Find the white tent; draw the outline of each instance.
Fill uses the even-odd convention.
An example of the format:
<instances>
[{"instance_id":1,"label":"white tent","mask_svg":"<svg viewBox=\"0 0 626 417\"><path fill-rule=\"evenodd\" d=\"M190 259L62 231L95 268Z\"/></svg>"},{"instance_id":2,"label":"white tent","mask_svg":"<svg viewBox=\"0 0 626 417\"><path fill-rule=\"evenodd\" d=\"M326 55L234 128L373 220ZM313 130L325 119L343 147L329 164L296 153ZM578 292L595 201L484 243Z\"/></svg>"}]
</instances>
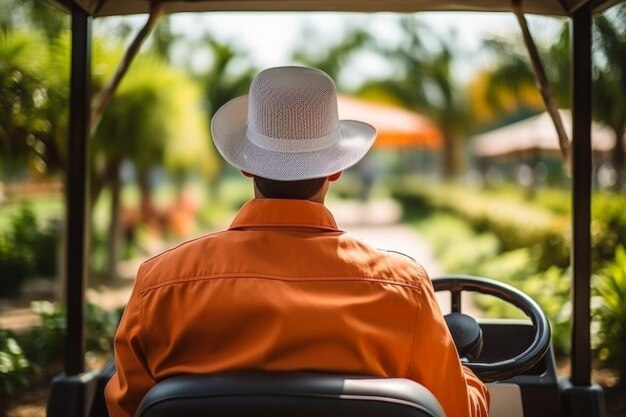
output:
<instances>
[{"instance_id":1,"label":"white tent","mask_svg":"<svg viewBox=\"0 0 626 417\"><path fill-rule=\"evenodd\" d=\"M539 115L478 135L472 138L472 149L477 157L490 157L505 156L537 150L542 151L559 151L559 145L557 133L553 123L548 113L545 112ZM614 146L615 140L612 130L593 122L591 135L592 139L592 147L595 152L607 152ZM570 140L572 136L572 122L570 110L559 110L565 129Z\"/></svg>"}]
</instances>

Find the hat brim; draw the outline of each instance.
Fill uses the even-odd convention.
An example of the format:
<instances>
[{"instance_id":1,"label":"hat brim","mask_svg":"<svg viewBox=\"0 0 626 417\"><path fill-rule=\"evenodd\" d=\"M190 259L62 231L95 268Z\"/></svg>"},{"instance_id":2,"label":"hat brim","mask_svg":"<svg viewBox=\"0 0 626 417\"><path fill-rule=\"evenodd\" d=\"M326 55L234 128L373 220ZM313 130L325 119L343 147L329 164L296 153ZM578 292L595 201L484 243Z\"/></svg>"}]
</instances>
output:
<instances>
[{"instance_id":1,"label":"hat brim","mask_svg":"<svg viewBox=\"0 0 626 417\"><path fill-rule=\"evenodd\" d=\"M266 150L252 143L246 136L246 129L248 106L248 95L233 99L221 107L213 117L211 127L212 138L218 151L227 162L239 169L260 177L276 180L290 181L326 177L351 167L364 157L373 144L376 137L376 131L374 127L366 123L352 120L340 120L340 139L334 144L321 150L293 153L288 153Z\"/></svg>"}]
</instances>

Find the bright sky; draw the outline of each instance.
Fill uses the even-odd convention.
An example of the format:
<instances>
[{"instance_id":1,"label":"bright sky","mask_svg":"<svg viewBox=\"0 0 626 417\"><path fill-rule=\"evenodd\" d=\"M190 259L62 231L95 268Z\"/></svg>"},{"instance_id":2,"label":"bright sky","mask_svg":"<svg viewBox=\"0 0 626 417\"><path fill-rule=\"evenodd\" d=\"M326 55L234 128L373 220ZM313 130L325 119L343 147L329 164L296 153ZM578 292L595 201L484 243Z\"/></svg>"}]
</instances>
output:
<instances>
[{"instance_id":1,"label":"bright sky","mask_svg":"<svg viewBox=\"0 0 626 417\"><path fill-rule=\"evenodd\" d=\"M221 12L200 14L176 14L172 22L174 31L185 35L190 41L202 37L206 32L221 42L231 42L239 51L248 53L246 57L257 68L292 64L291 56L295 47L304 44L313 49L336 43L347 29L356 26L367 27L370 33L374 33L379 40L387 45L394 45L402 40L397 22L402 15L387 13L364 14L360 13L247 13ZM477 13L425 12L418 15L438 35L454 39L454 43L463 54L457 72L460 77L468 78L480 57L481 40L497 36L511 36L519 33L519 26L512 13ZM380 57L371 54L359 56L348 70L349 79L339 80L349 87L367 77L388 75L392 70L387 62ZM552 18L529 16L528 19L532 34L537 42L554 39L559 20ZM190 61L194 67L202 67L210 64L211 56L193 48L192 42L181 43L175 52L175 59L185 61ZM141 26L145 20L144 16L131 18L134 25ZM241 62L241 67L248 66L250 62Z\"/></svg>"}]
</instances>

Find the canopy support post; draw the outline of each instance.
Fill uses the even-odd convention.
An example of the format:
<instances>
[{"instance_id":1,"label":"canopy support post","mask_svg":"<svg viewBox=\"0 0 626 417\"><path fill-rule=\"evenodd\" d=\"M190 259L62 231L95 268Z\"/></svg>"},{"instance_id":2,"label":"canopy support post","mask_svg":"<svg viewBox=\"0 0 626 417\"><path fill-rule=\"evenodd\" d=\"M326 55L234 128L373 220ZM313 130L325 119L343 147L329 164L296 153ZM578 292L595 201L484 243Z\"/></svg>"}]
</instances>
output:
<instances>
[{"instance_id":1,"label":"canopy support post","mask_svg":"<svg viewBox=\"0 0 626 417\"><path fill-rule=\"evenodd\" d=\"M69 133L67 174L66 183L66 222L67 228L66 255L66 279L67 331L65 345L65 375L76 375L84 371L85 334L85 310L84 291L87 266L89 225L88 152L90 94L91 28L92 18L76 5L72 13L72 32Z\"/></svg>"},{"instance_id":2,"label":"canopy support post","mask_svg":"<svg viewBox=\"0 0 626 417\"><path fill-rule=\"evenodd\" d=\"M592 65L591 50L592 28L592 2L587 2L573 13L571 22L572 114L573 139L572 148L572 246L571 250L573 315L572 320L571 376L560 380L564 415L568 417L604 417L606 413L602 389L591 381L590 315L591 253L591 235L590 231L592 175L591 124L591 97Z\"/></svg>"},{"instance_id":3,"label":"canopy support post","mask_svg":"<svg viewBox=\"0 0 626 417\"><path fill-rule=\"evenodd\" d=\"M573 168L572 179L572 239L571 260L573 279L572 293L573 313L572 350L571 360L572 382L576 385L591 385L590 321L591 238L590 233L591 209L591 200L592 158L590 133L591 129L591 13L589 4L574 13L572 20L571 34L572 74L572 103L573 153L572 164Z\"/></svg>"},{"instance_id":4,"label":"canopy support post","mask_svg":"<svg viewBox=\"0 0 626 417\"><path fill-rule=\"evenodd\" d=\"M158 21L163 14L163 7L161 2L152 2L149 18L142 29L138 33L126 51L114 74L100 94L95 100L91 110L90 117L91 127L90 136L93 136L99 124L103 112L129 68L144 42L153 30Z\"/></svg>"}]
</instances>

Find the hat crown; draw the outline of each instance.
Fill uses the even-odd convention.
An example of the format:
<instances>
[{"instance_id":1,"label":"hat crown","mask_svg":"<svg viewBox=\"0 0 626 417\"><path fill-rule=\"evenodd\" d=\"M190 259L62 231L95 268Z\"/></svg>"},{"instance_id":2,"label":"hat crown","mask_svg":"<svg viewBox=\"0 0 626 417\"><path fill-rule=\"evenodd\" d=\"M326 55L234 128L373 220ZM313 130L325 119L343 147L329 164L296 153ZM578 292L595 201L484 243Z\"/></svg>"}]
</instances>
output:
<instances>
[{"instance_id":1,"label":"hat crown","mask_svg":"<svg viewBox=\"0 0 626 417\"><path fill-rule=\"evenodd\" d=\"M320 138L333 133L340 127L337 105L337 95L335 85L332 79L325 73L316 69L300 67L280 67L266 70L260 73L252 82L249 93L248 106L248 129L270 138L298 140Z\"/></svg>"}]
</instances>

